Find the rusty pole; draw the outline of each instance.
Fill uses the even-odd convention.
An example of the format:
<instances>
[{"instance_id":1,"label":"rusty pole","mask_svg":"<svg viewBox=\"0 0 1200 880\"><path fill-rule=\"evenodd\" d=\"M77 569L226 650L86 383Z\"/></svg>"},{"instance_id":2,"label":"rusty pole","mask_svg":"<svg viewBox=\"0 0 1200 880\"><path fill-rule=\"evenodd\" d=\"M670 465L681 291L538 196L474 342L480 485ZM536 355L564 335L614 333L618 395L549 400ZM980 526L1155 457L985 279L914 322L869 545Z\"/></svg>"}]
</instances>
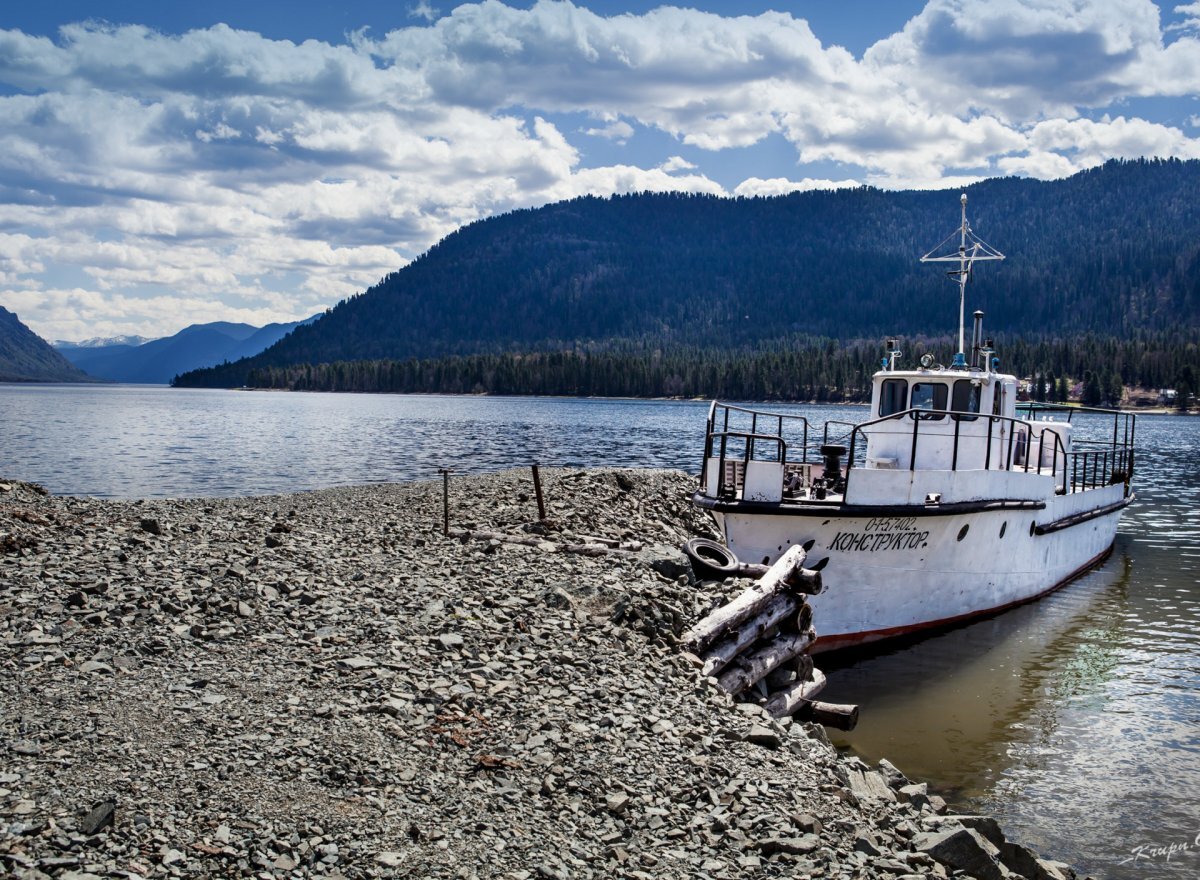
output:
<instances>
[{"instance_id":1,"label":"rusty pole","mask_svg":"<svg viewBox=\"0 0 1200 880\"><path fill-rule=\"evenodd\" d=\"M539 466L535 463L531 465L539 516L539 521L544 521L546 516L542 488L540 483Z\"/></svg>"},{"instance_id":2,"label":"rusty pole","mask_svg":"<svg viewBox=\"0 0 1200 880\"><path fill-rule=\"evenodd\" d=\"M438 472L443 475L443 532L444 536L448 536L449 532L449 515L448 492L450 469L446 468L439 468Z\"/></svg>"}]
</instances>

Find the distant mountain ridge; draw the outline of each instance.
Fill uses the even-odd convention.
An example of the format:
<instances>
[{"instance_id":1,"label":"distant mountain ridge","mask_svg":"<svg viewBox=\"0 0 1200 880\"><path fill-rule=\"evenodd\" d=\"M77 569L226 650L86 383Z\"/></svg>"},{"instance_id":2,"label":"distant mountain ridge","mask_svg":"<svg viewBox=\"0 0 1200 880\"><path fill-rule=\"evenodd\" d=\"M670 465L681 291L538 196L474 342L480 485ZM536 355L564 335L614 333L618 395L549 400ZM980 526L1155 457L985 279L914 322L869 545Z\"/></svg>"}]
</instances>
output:
<instances>
[{"instance_id":1,"label":"distant mountain ridge","mask_svg":"<svg viewBox=\"0 0 1200 880\"><path fill-rule=\"evenodd\" d=\"M56 347L60 354L76 366L93 376L119 382L157 384L167 384L178 374L245 358L259 353L305 322L272 323L260 328L245 323L219 322L190 325L172 336L135 344L122 343L89 345L58 342Z\"/></svg>"},{"instance_id":2,"label":"distant mountain ridge","mask_svg":"<svg viewBox=\"0 0 1200 880\"><path fill-rule=\"evenodd\" d=\"M865 188L736 199L674 193L582 198L481 220L451 234L407 266L251 359L180 377L180 385L242 386L253 369L318 363L439 358L532 351L755 350L801 338L864 339L889 335L947 335L956 329L957 298L944 273L917 260L959 224L959 190L890 192ZM977 234L1008 255L1007 261L978 268L967 309L987 311L986 334L1133 337L1140 333L1200 328L1200 161L1171 160L1115 161L1057 182L1001 177L968 186L968 216Z\"/></svg>"},{"instance_id":3,"label":"distant mountain ridge","mask_svg":"<svg viewBox=\"0 0 1200 880\"><path fill-rule=\"evenodd\" d=\"M110 347L119 345L132 346L137 346L153 340L153 338L136 335L122 335L111 337L94 337L79 341L55 340L50 344L58 350L80 348L95 348Z\"/></svg>"},{"instance_id":4,"label":"distant mountain ridge","mask_svg":"<svg viewBox=\"0 0 1200 880\"><path fill-rule=\"evenodd\" d=\"M0 382L91 382L90 377L77 368L21 322L15 314L0 306Z\"/></svg>"}]
</instances>

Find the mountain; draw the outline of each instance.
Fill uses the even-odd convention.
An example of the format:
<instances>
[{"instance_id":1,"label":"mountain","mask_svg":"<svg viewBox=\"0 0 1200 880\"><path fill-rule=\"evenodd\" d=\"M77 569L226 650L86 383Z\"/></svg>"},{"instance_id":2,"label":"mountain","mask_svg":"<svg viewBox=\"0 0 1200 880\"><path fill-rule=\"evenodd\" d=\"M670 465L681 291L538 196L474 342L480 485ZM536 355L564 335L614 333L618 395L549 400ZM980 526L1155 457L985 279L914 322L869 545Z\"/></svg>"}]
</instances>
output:
<instances>
[{"instance_id":1,"label":"mountain","mask_svg":"<svg viewBox=\"0 0 1200 880\"><path fill-rule=\"evenodd\" d=\"M478 221L451 234L412 263L251 359L179 378L182 385L241 385L255 368L377 359L439 358L522 351L756 349L801 338L863 339L888 335L945 335L957 329L957 295L942 270L917 259L959 225L959 190L892 192L866 188L737 199L674 193L582 198ZM1009 256L1006 262L983 264L976 271L967 308L987 311L986 332L1033 336L1094 334L1114 338L1200 327L1200 161L1116 161L1056 182L1001 177L969 186L968 216L976 233Z\"/></svg>"},{"instance_id":2,"label":"mountain","mask_svg":"<svg viewBox=\"0 0 1200 880\"><path fill-rule=\"evenodd\" d=\"M0 382L88 382L90 378L74 366L46 342L26 327L13 313L0 306Z\"/></svg>"},{"instance_id":3,"label":"mountain","mask_svg":"<svg viewBox=\"0 0 1200 880\"><path fill-rule=\"evenodd\" d=\"M304 322L277 323L258 328L248 324L225 322L190 325L173 336L135 344L122 343L88 346L84 344L58 343L58 351L76 366L93 376L123 382L157 384L168 384L177 374L255 355L276 342Z\"/></svg>"},{"instance_id":4,"label":"mountain","mask_svg":"<svg viewBox=\"0 0 1200 880\"><path fill-rule=\"evenodd\" d=\"M127 346L131 347L141 345L152 340L151 338L134 335L123 335L112 337L95 337L76 342L61 340L55 340L52 344L56 349L95 348L108 348L116 346Z\"/></svg>"}]
</instances>

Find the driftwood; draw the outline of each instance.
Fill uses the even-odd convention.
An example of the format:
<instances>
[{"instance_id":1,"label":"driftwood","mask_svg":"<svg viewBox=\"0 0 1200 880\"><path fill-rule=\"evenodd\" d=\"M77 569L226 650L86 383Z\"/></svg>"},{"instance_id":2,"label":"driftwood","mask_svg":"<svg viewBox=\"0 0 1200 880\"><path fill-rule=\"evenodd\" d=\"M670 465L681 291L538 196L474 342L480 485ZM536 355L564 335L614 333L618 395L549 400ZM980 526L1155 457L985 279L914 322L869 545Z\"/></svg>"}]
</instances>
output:
<instances>
[{"instance_id":1,"label":"driftwood","mask_svg":"<svg viewBox=\"0 0 1200 880\"><path fill-rule=\"evenodd\" d=\"M812 701L801 706L793 716L800 720L814 721L823 725L846 731L851 731L857 726L859 710L857 705L824 703L819 701Z\"/></svg>"},{"instance_id":2,"label":"driftwood","mask_svg":"<svg viewBox=\"0 0 1200 880\"><path fill-rule=\"evenodd\" d=\"M811 655L805 653L795 658L796 681L807 681L811 679L816 671ZM812 631L814 642L816 637L815 631Z\"/></svg>"},{"instance_id":3,"label":"driftwood","mask_svg":"<svg viewBox=\"0 0 1200 880\"><path fill-rule=\"evenodd\" d=\"M626 547L619 543L617 547L587 539L589 543L577 544L565 544L553 542L541 537L459 529L450 529L448 535L454 538L484 541L496 540L501 542L533 547L549 552L574 554L588 556L621 555L632 555L634 547ZM633 546L637 542L629 542Z\"/></svg>"},{"instance_id":4,"label":"driftwood","mask_svg":"<svg viewBox=\"0 0 1200 880\"><path fill-rule=\"evenodd\" d=\"M802 654L772 671L769 675L757 682L757 686L762 690L762 694L765 699L773 691L792 686L797 682L802 682L810 679L814 670L812 657L807 654Z\"/></svg>"},{"instance_id":5,"label":"driftwood","mask_svg":"<svg viewBox=\"0 0 1200 880\"><path fill-rule=\"evenodd\" d=\"M787 550L758 583L706 617L695 625L683 638L683 643L696 652L703 651L719 639L728 631L761 613L764 606L774 598L784 580L794 571L801 570L807 551L803 546L793 546Z\"/></svg>"},{"instance_id":6,"label":"driftwood","mask_svg":"<svg viewBox=\"0 0 1200 880\"><path fill-rule=\"evenodd\" d=\"M602 537L582 535L580 537L585 543L592 544L601 544L613 549L632 551L636 552L642 550L643 546L642 542L631 540L627 541Z\"/></svg>"},{"instance_id":7,"label":"driftwood","mask_svg":"<svg viewBox=\"0 0 1200 880\"><path fill-rule=\"evenodd\" d=\"M565 544L559 546L559 551L562 552L595 557L608 555L613 550L601 544Z\"/></svg>"},{"instance_id":8,"label":"driftwood","mask_svg":"<svg viewBox=\"0 0 1200 880\"><path fill-rule=\"evenodd\" d=\"M802 568L787 580L786 586L795 591L811 595L816 595L822 592L823 588L822 576L819 570Z\"/></svg>"},{"instance_id":9,"label":"driftwood","mask_svg":"<svg viewBox=\"0 0 1200 880\"><path fill-rule=\"evenodd\" d=\"M754 642L767 636L785 620L795 614L799 616L801 607L808 607L806 603L786 593L771 596L758 615L745 622L712 648L704 657L703 675L708 676L717 674Z\"/></svg>"},{"instance_id":10,"label":"driftwood","mask_svg":"<svg viewBox=\"0 0 1200 880\"><path fill-rule=\"evenodd\" d=\"M812 608L807 602L799 603L796 621L795 629L801 633L813 627L813 612Z\"/></svg>"},{"instance_id":11,"label":"driftwood","mask_svg":"<svg viewBox=\"0 0 1200 880\"><path fill-rule=\"evenodd\" d=\"M813 627L813 611L804 594L818 594L823 587L821 572L828 562L827 556L806 569L804 563L814 541L791 547L770 567L748 564L738 566L741 577L758 577L760 581L694 625L682 638L685 656L708 677L716 676L717 687L734 697L753 687L766 698L762 707L774 717L792 716L843 730L853 730L858 720L858 706L823 703L814 699L826 685L826 676L815 668L807 652L817 637Z\"/></svg>"},{"instance_id":12,"label":"driftwood","mask_svg":"<svg viewBox=\"0 0 1200 880\"><path fill-rule=\"evenodd\" d=\"M732 695L740 693L783 664L804 653L815 639L815 633L811 630L804 633L780 636L768 643L758 650L741 658L718 678L718 684L722 690Z\"/></svg>"},{"instance_id":13,"label":"driftwood","mask_svg":"<svg viewBox=\"0 0 1200 880\"><path fill-rule=\"evenodd\" d=\"M811 674L812 680L802 680L785 689L772 694L763 706L768 713L777 718L794 714L800 708L814 699L826 685L826 677L821 671L813 669Z\"/></svg>"},{"instance_id":14,"label":"driftwood","mask_svg":"<svg viewBox=\"0 0 1200 880\"><path fill-rule=\"evenodd\" d=\"M790 584L795 590L812 595L820 593L823 588L820 573L828 563L829 557L824 557L809 568L802 569L800 574L796 576L795 583ZM755 579L760 579L769 571L770 567L762 564L752 563L739 563L737 576L742 578Z\"/></svg>"}]
</instances>

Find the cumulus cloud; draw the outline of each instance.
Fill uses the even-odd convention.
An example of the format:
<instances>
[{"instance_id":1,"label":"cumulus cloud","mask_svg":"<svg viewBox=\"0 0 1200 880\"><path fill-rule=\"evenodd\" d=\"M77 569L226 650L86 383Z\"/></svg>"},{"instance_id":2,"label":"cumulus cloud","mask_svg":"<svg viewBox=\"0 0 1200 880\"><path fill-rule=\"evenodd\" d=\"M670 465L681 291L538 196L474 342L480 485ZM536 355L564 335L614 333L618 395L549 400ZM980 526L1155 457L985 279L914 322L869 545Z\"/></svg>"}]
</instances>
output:
<instances>
[{"instance_id":1,"label":"cumulus cloud","mask_svg":"<svg viewBox=\"0 0 1200 880\"><path fill-rule=\"evenodd\" d=\"M431 6L428 0L421 0L417 4L408 8L409 17L422 19L428 22L436 21L440 13L439 9Z\"/></svg>"},{"instance_id":2,"label":"cumulus cloud","mask_svg":"<svg viewBox=\"0 0 1200 880\"><path fill-rule=\"evenodd\" d=\"M910 100L936 110L960 114L984 110L1018 123L1049 115L1074 115L1077 107L1103 105L1123 93L1126 72L1142 52L1161 46L1157 6L1150 0L1106 0L1102 3L1077 0L933 0L899 32L868 49L863 63L901 84Z\"/></svg>"},{"instance_id":3,"label":"cumulus cloud","mask_svg":"<svg viewBox=\"0 0 1200 880\"><path fill-rule=\"evenodd\" d=\"M1007 122L1025 124L1051 117L1071 118L1084 108L1104 108L1114 101L1132 95L1172 96L1193 94L1200 85L1200 43L1188 36L1164 47L1159 7L1151 0L933 0L898 33L874 45L864 55L864 65L898 82L908 100L931 109L965 116L982 110ZM1199 4L1190 4L1175 10L1190 15Z\"/></svg>"},{"instance_id":4,"label":"cumulus cloud","mask_svg":"<svg viewBox=\"0 0 1200 880\"><path fill-rule=\"evenodd\" d=\"M860 182L852 179L835 180L806 178L797 181L784 178L763 179L752 177L741 182L734 190L735 195L743 197L766 197L784 195L793 192L803 192L817 190L833 190L861 186Z\"/></svg>"},{"instance_id":5,"label":"cumulus cloud","mask_svg":"<svg viewBox=\"0 0 1200 880\"><path fill-rule=\"evenodd\" d=\"M596 127L583 130L584 135L609 139L621 144L626 142L634 135L634 129L630 124L622 120L617 119L609 122L602 127Z\"/></svg>"},{"instance_id":6,"label":"cumulus cloud","mask_svg":"<svg viewBox=\"0 0 1200 880\"><path fill-rule=\"evenodd\" d=\"M697 166L693 163L678 156L670 156L666 162L659 166L664 172L669 173L682 170L688 170L695 169Z\"/></svg>"},{"instance_id":7,"label":"cumulus cloud","mask_svg":"<svg viewBox=\"0 0 1200 880\"><path fill-rule=\"evenodd\" d=\"M1181 21L1168 27L1168 31L1182 31L1196 33L1200 33L1200 1L1175 6L1173 11L1185 17Z\"/></svg>"},{"instance_id":8,"label":"cumulus cloud","mask_svg":"<svg viewBox=\"0 0 1200 880\"><path fill-rule=\"evenodd\" d=\"M570 2L539 2L523 10L493 0L459 5L444 15L425 0L407 8L421 24L374 37L363 29L340 43L275 40L222 25L172 35L137 25L69 24L53 39L0 29L0 302L20 304L43 335L164 334L204 315L299 319L373 283L457 227L482 216L578 195L667 190L730 194L715 178L721 154L782 137L798 162L741 181L731 194L753 196L867 183L888 187L958 185L1001 172L1056 178L1116 156L1198 156L1197 140L1180 129L1132 115L1120 102L1134 97L1200 94L1200 5L1175 7L1182 20L1169 41L1152 0L931 0L905 27L856 58L842 48L824 46L803 19L782 12L730 17L666 6L638 15L603 16ZM559 129L556 114L575 114L594 123ZM828 179L830 162L851 167L854 180Z\"/></svg>"}]
</instances>

